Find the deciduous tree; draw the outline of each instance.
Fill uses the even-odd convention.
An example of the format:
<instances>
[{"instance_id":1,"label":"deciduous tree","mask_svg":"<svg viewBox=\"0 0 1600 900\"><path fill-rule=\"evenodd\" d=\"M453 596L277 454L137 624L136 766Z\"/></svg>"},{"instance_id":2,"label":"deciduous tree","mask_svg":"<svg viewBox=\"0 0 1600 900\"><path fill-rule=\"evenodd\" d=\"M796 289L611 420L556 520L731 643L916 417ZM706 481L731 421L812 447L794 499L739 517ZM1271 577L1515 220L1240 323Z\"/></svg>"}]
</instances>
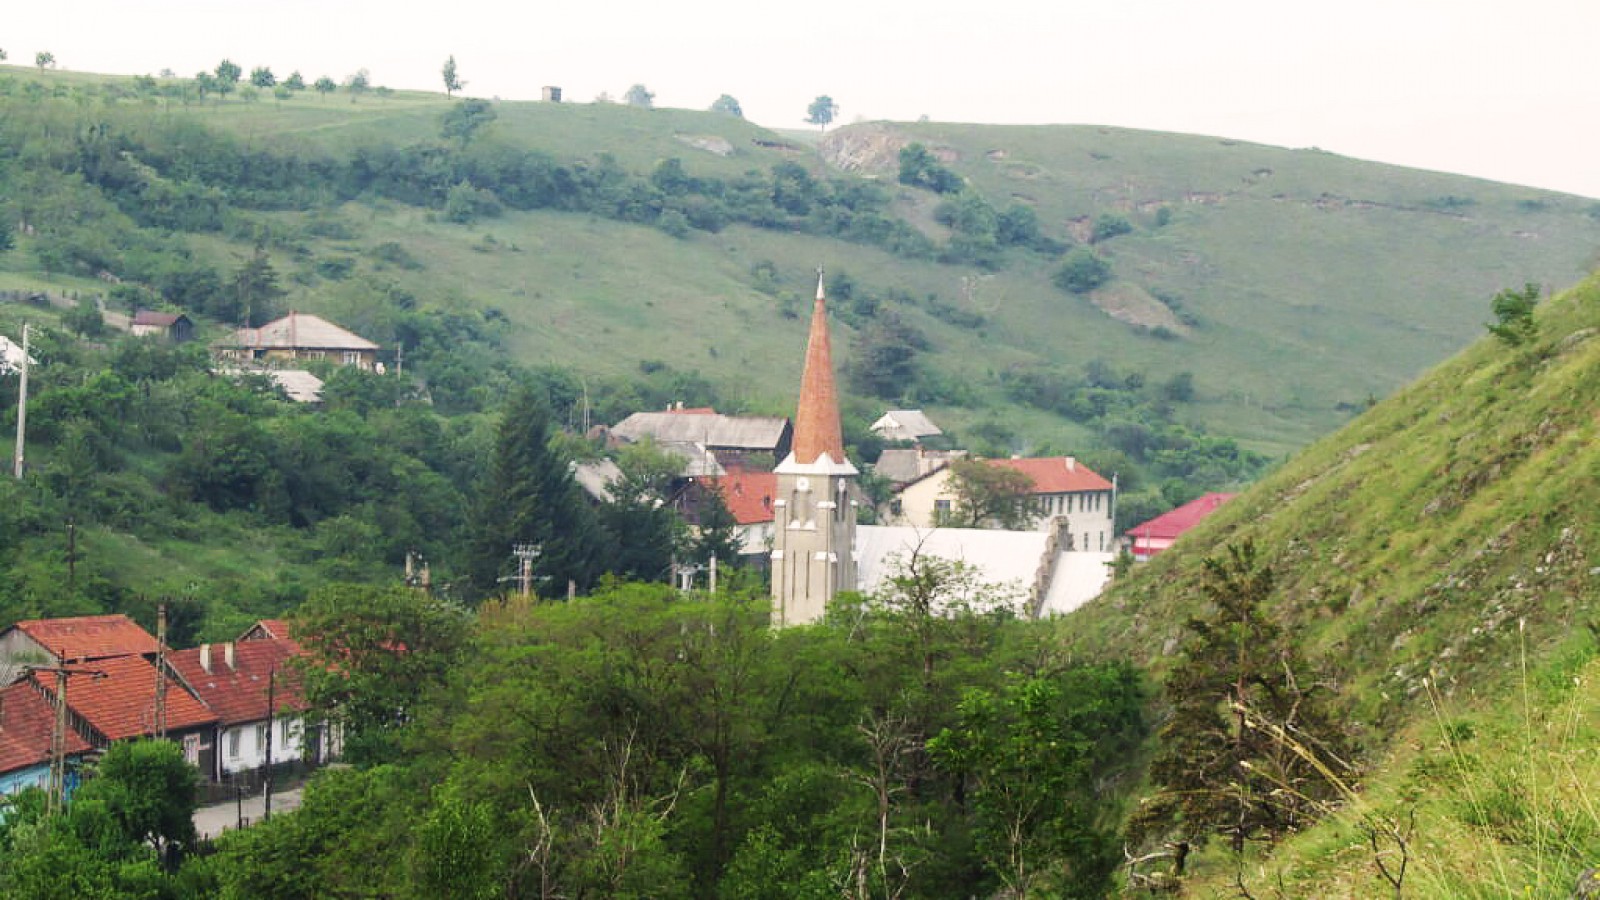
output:
<instances>
[{"instance_id":1,"label":"deciduous tree","mask_svg":"<svg viewBox=\"0 0 1600 900\"><path fill-rule=\"evenodd\" d=\"M336 90L337 86L333 79L327 76L322 76L315 82L314 87L317 92L325 97Z\"/></svg>"},{"instance_id":2,"label":"deciduous tree","mask_svg":"<svg viewBox=\"0 0 1600 900\"><path fill-rule=\"evenodd\" d=\"M819 125L820 129L825 131L827 126L833 122L840 108L829 95L818 95L807 108L806 122Z\"/></svg>"},{"instance_id":3,"label":"deciduous tree","mask_svg":"<svg viewBox=\"0 0 1600 900\"><path fill-rule=\"evenodd\" d=\"M728 94L722 94L710 105L710 111L721 113L739 118L743 118L742 108L738 100Z\"/></svg>"},{"instance_id":4,"label":"deciduous tree","mask_svg":"<svg viewBox=\"0 0 1600 900\"><path fill-rule=\"evenodd\" d=\"M41 70L48 68L54 68L56 64L56 60L54 54L48 51L39 51L35 57L35 65Z\"/></svg>"},{"instance_id":5,"label":"deciduous tree","mask_svg":"<svg viewBox=\"0 0 1600 900\"><path fill-rule=\"evenodd\" d=\"M954 461L951 465L951 488L955 496L955 503L946 525L969 528L997 527L1009 530L1026 529L1035 509L1031 496L1034 481L1023 472L976 459L967 458Z\"/></svg>"},{"instance_id":6,"label":"deciduous tree","mask_svg":"<svg viewBox=\"0 0 1600 900\"><path fill-rule=\"evenodd\" d=\"M624 97L624 102L632 106L643 108L652 108L654 96L643 84L634 84L629 88Z\"/></svg>"},{"instance_id":7,"label":"deciduous tree","mask_svg":"<svg viewBox=\"0 0 1600 900\"><path fill-rule=\"evenodd\" d=\"M252 85L259 88L270 88L276 86L277 80L270 67L263 66L254 68L251 72L250 79Z\"/></svg>"},{"instance_id":8,"label":"deciduous tree","mask_svg":"<svg viewBox=\"0 0 1600 900\"><path fill-rule=\"evenodd\" d=\"M464 89L465 83L459 78L456 60L453 55L449 55L441 70L442 79L447 92L447 97L451 97L455 92Z\"/></svg>"}]
</instances>

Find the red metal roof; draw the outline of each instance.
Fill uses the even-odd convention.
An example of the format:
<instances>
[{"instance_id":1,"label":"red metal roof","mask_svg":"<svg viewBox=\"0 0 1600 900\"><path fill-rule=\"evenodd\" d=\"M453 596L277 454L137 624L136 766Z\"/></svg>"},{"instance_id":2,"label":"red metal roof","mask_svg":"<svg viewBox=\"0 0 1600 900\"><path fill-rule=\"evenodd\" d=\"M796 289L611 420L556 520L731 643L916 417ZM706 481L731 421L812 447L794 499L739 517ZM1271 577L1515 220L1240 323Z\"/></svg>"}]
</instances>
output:
<instances>
[{"instance_id":1,"label":"red metal roof","mask_svg":"<svg viewBox=\"0 0 1600 900\"><path fill-rule=\"evenodd\" d=\"M268 681L270 672L276 672L273 702L277 711L306 709L299 673L288 662L298 654L298 646L287 640L256 639L233 644L234 666L227 666L226 644L209 644L210 673L201 665L202 647L171 653L168 658L173 667L225 726L267 719Z\"/></svg>"},{"instance_id":2,"label":"red metal roof","mask_svg":"<svg viewBox=\"0 0 1600 900\"><path fill-rule=\"evenodd\" d=\"M1111 483L1072 457L1051 457L1044 458L1004 459L984 460L987 464L1019 471L1034 479L1034 494L1054 494L1093 491L1109 491L1114 488Z\"/></svg>"},{"instance_id":3,"label":"red metal roof","mask_svg":"<svg viewBox=\"0 0 1600 900\"><path fill-rule=\"evenodd\" d=\"M114 741L153 734L156 684L155 665L141 656L124 656L95 661L80 667L85 673L100 672L104 676L77 675L68 679L67 694L69 709L105 738ZM178 680L168 678L166 694L166 722L169 732L217 723L218 717L187 692ZM55 678L47 673L35 672L31 677L54 697Z\"/></svg>"},{"instance_id":4,"label":"red metal roof","mask_svg":"<svg viewBox=\"0 0 1600 900\"><path fill-rule=\"evenodd\" d=\"M748 525L774 521L773 500L776 494L776 473L770 472L730 469L725 477L713 480L712 484L720 493L726 505L739 525Z\"/></svg>"},{"instance_id":5,"label":"red metal roof","mask_svg":"<svg viewBox=\"0 0 1600 900\"><path fill-rule=\"evenodd\" d=\"M157 640L125 615L109 615L22 621L13 626L45 648L61 662L66 663L124 656L157 653Z\"/></svg>"},{"instance_id":6,"label":"red metal roof","mask_svg":"<svg viewBox=\"0 0 1600 900\"><path fill-rule=\"evenodd\" d=\"M49 762L55 717L55 710L51 700L42 695L34 684L28 681L20 681L0 691L0 774ZM66 737L66 754L73 755L89 752L94 748L69 728Z\"/></svg>"},{"instance_id":7,"label":"red metal roof","mask_svg":"<svg viewBox=\"0 0 1600 900\"><path fill-rule=\"evenodd\" d=\"M1237 495L1230 493L1208 493L1186 504L1129 529L1126 534L1137 539L1163 539L1172 540L1193 527L1217 509L1220 505Z\"/></svg>"}]
</instances>

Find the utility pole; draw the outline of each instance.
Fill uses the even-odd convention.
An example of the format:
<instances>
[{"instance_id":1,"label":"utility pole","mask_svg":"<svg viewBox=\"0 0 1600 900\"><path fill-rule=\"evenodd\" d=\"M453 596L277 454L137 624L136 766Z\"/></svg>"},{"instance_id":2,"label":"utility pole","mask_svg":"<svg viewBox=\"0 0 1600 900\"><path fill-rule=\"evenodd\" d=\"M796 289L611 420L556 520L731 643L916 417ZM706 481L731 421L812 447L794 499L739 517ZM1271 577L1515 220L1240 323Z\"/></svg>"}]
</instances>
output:
<instances>
[{"instance_id":1,"label":"utility pole","mask_svg":"<svg viewBox=\"0 0 1600 900\"><path fill-rule=\"evenodd\" d=\"M513 556L517 558L519 567L517 579L519 584L519 591L521 596L528 597L532 594L533 570L533 561L541 555L541 548L535 543L515 543L513 547Z\"/></svg>"},{"instance_id":2,"label":"utility pole","mask_svg":"<svg viewBox=\"0 0 1600 900\"><path fill-rule=\"evenodd\" d=\"M267 692L267 723L265 747L264 810L263 820L269 820L271 813L273 766L272 746L274 725L275 689L275 667L269 670Z\"/></svg>"},{"instance_id":3,"label":"utility pole","mask_svg":"<svg viewBox=\"0 0 1600 900\"><path fill-rule=\"evenodd\" d=\"M167 690L166 667L167 632L167 603L161 602L158 606L157 636L158 646L156 661L156 683L155 687L154 730L157 739L165 739L167 734L167 719L166 700Z\"/></svg>"},{"instance_id":4,"label":"utility pole","mask_svg":"<svg viewBox=\"0 0 1600 900\"><path fill-rule=\"evenodd\" d=\"M68 731L67 685L70 676L83 675L96 679L104 677L104 672L97 670L73 669L45 666L29 666L27 672L50 672L56 676L56 714L51 736L51 761L49 794L47 800L47 809L52 815L65 807L66 780L66 750Z\"/></svg>"},{"instance_id":5,"label":"utility pole","mask_svg":"<svg viewBox=\"0 0 1600 900\"><path fill-rule=\"evenodd\" d=\"M19 480L23 479L25 459L26 412L30 361L29 352L29 324L24 322L22 334L22 354L16 439L14 451L14 477Z\"/></svg>"}]
</instances>

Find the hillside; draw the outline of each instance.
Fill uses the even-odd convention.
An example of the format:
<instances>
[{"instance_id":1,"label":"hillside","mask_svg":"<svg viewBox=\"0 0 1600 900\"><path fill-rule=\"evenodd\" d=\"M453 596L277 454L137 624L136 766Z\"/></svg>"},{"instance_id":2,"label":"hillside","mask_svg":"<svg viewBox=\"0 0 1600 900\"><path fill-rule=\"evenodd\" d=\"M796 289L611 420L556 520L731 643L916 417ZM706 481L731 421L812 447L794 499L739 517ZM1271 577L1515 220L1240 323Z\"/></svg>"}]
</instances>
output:
<instances>
[{"instance_id":1,"label":"hillside","mask_svg":"<svg viewBox=\"0 0 1600 900\"><path fill-rule=\"evenodd\" d=\"M920 378L901 379L897 396L859 397L864 411L887 402L924 404L959 429L979 429L1003 450L1082 450L1105 444L1106 419L1027 388L1041 378L1063 378L1077 390L1092 359L1150 386L1192 371L1196 391L1176 417L1273 455L1304 445L1374 396L1381 397L1477 335L1487 298L1502 287L1531 280L1558 287L1580 278L1600 241L1593 201L1524 188L1218 139L1077 126L856 125L826 136L819 155L803 142L724 115L600 104L496 103L478 138L481 160L532 150L580 181L610 158L622 172L648 177L661 160L676 158L689 178L722 180L683 201L691 222L710 200L729 210L740 179L788 162L819 178L842 167L870 178L858 189L883 192L886 226L898 221L928 236L931 248L896 251L816 219L788 218L758 228L740 214L674 234L647 226L674 194L658 177L630 201L643 209L562 211L565 201L519 203L469 165L463 177L500 194L501 211L456 222L439 214L443 190L330 186L293 196L265 196L194 171L239 211L223 228L190 232L196 256L225 268L249 253L250 235L271 230L270 258L286 277L287 305L344 316L388 339L371 295L393 284L426 301L505 314L504 348L516 361L618 375L649 359L706 375L749 409L775 410L789 404L802 328L792 309L821 262L924 336ZM289 159L309 171L440 145L440 118L452 104L438 95L408 93L214 99L183 96L180 84L133 85L126 79L12 69L2 101L15 115L55 104L51 119L68 130L99 122L146 146L128 150L178 178L186 165L162 145L164 132L201 129L235 138L235 153ZM1084 242L1100 214L1124 215L1132 231L1094 244L1113 267L1113 281L1085 297L1052 286L1058 256L1012 246L952 253L949 229L935 221L940 195L899 185L892 178L899 145L924 141L997 212L1017 204L1034 210L1042 237L1063 244ZM5 283L93 287L39 271L24 242L0 261ZM386 266L373 249L394 244L417 266ZM420 182L438 177L436 154L404 171ZM845 347L866 320L846 316Z\"/></svg>"},{"instance_id":2,"label":"hillside","mask_svg":"<svg viewBox=\"0 0 1600 900\"><path fill-rule=\"evenodd\" d=\"M1170 668L1185 634L1184 621L1199 612L1200 559L1252 539L1278 580L1272 615L1334 679L1342 706L1373 761L1366 792L1332 823L1293 841L1275 857L1246 864L1262 889L1281 874L1292 896L1372 896L1380 888L1361 823L1419 818L1410 852L1420 896L1529 896L1566 897L1581 871L1600 856L1593 752L1600 570L1595 567L1600 528L1600 279L1591 279L1541 306L1537 340L1517 349L1486 338L1300 455L1214 514L1177 545L1062 624L1064 640L1083 651ZM1233 864L1219 855L1209 861L1198 895L1233 895Z\"/></svg>"}]
</instances>

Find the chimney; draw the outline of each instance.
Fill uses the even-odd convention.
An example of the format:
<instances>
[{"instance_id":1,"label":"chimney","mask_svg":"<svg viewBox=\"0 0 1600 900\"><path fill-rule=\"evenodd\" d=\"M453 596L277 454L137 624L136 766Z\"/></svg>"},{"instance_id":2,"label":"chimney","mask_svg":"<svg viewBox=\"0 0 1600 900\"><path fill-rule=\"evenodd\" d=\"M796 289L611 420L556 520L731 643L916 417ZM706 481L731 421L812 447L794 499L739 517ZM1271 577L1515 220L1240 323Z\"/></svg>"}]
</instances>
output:
<instances>
[{"instance_id":1,"label":"chimney","mask_svg":"<svg viewBox=\"0 0 1600 900\"><path fill-rule=\"evenodd\" d=\"M199 649L199 660L202 670L208 674L212 672L211 644L207 643L202 643Z\"/></svg>"},{"instance_id":2,"label":"chimney","mask_svg":"<svg viewBox=\"0 0 1600 900\"><path fill-rule=\"evenodd\" d=\"M223 644L224 652L225 662L229 669L236 669L235 646L234 641L230 641Z\"/></svg>"},{"instance_id":3,"label":"chimney","mask_svg":"<svg viewBox=\"0 0 1600 900\"><path fill-rule=\"evenodd\" d=\"M1066 467L1069 472L1075 472L1076 468L1076 461L1074 457L1069 456L1065 458L1065 463Z\"/></svg>"}]
</instances>

